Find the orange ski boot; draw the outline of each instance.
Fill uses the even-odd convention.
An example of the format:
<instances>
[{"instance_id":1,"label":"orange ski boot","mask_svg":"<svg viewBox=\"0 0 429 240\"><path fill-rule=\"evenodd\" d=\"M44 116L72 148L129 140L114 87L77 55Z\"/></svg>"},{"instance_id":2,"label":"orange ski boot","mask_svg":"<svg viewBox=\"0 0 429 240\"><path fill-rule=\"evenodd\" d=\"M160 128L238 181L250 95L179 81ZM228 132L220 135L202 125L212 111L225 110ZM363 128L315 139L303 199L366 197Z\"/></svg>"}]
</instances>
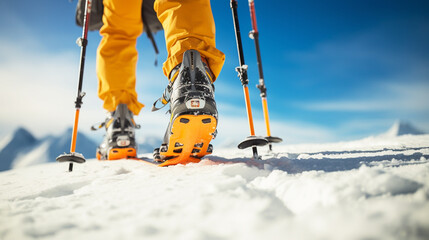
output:
<instances>
[{"instance_id":1,"label":"orange ski boot","mask_svg":"<svg viewBox=\"0 0 429 240\"><path fill-rule=\"evenodd\" d=\"M154 151L154 160L161 162L160 166L164 166L180 164L184 164L192 162L199 162L201 158L208 154L212 154L213 148L210 142L216 135L216 131L218 116L216 105L214 98L214 87L212 81L213 77L209 68L197 50L188 50L184 54L182 63L171 72L172 79L164 92L163 96L155 102L152 111L160 110L156 105L160 102L163 106L170 102L170 107L171 119L166 131L164 138L164 143Z\"/></svg>"},{"instance_id":2,"label":"orange ski boot","mask_svg":"<svg viewBox=\"0 0 429 240\"><path fill-rule=\"evenodd\" d=\"M137 147L135 139L135 128L139 128L139 125L136 125L133 119L133 114L128 109L126 104L119 104L116 110L110 114L104 123L100 124L98 128L105 127L106 131L106 134L104 139L97 149L96 156L98 160L115 160L129 158L137 158ZM96 130L97 128L92 127L93 130Z\"/></svg>"}]
</instances>

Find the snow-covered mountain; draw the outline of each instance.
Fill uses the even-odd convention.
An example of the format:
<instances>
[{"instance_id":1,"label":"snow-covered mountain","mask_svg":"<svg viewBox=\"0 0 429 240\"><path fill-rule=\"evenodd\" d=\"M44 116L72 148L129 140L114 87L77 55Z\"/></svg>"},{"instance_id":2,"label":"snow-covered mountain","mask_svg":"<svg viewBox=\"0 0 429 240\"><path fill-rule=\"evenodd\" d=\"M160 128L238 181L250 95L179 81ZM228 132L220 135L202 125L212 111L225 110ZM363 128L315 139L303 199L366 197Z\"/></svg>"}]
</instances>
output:
<instances>
[{"instance_id":1,"label":"snow-covered mountain","mask_svg":"<svg viewBox=\"0 0 429 240\"><path fill-rule=\"evenodd\" d=\"M68 153L70 150L70 144L72 132L71 128L68 129L61 134L54 136L48 136L37 140L29 131L21 127L16 130L11 134L0 140L0 171L4 171L13 168L19 168L49 162L54 162L57 156L63 153ZM95 153L98 143L96 143L84 134L79 132L78 135L78 140L76 144L76 151L83 154L87 159L95 158ZM159 147L161 144L161 139L153 136L152 135L139 139L138 153L151 153L155 147Z\"/></svg>"},{"instance_id":2,"label":"snow-covered mountain","mask_svg":"<svg viewBox=\"0 0 429 240\"><path fill-rule=\"evenodd\" d=\"M23 128L19 128L10 134L1 140L0 149L0 171L8 170L11 168L12 164L17 157L25 153L29 152L37 146L39 141L33 136L30 132Z\"/></svg>"},{"instance_id":3,"label":"snow-covered mountain","mask_svg":"<svg viewBox=\"0 0 429 240\"><path fill-rule=\"evenodd\" d=\"M424 132L419 130L414 126L410 123L405 121L399 121L399 120L395 122L388 131L380 135L380 136L385 137L392 137L406 135L418 135L425 134Z\"/></svg>"},{"instance_id":4,"label":"snow-covered mountain","mask_svg":"<svg viewBox=\"0 0 429 240\"><path fill-rule=\"evenodd\" d=\"M252 151L233 148L216 150L215 154L196 164L180 165L163 168L133 160L103 161L90 160L83 164L77 164L72 172L67 172L67 163L49 163L0 173L0 240L30 239L46 240L61 239L101 239L105 240L128 239L172 239L195 240L205 239L256 240L264 239L277 240L291 239L308 240L359 240L363 239L416 240L427 240L429 235L429 135L404 135L390 138L370 138L348 142L320 144L274 145L273 152L267 152L267 148L258 148L263 160L251 160Z\"/></svg>"},{"instance_id":5,"label":"snow-covered mountain","mask_svg":"<svg viewBox=\"0 0 429 240\"><path fill-rule=\"evenodd\" d=\"M49 162L54 162L57 156L65 152L70 152L70 144L72 132L72 129L68 129L58 136L48 136L37 140L29 131L24 128L18 128L14 133L6 137L1 141L0 150L0 171L8 170L12 168L18 168ZM96 143L81 133L78 133L78 139L76 147L76 151L81 153L88 158L94 158L95 156Z\"/></svg>"}]
</instances>

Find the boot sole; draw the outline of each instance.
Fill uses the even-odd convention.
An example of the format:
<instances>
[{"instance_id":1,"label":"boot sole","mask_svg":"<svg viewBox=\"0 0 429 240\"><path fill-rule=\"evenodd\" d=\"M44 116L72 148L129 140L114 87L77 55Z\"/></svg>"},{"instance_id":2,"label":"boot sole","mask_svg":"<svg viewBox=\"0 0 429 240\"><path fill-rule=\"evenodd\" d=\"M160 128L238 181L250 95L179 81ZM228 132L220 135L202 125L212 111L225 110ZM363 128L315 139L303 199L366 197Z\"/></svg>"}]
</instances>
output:
<instances>
[{"instance_id":1,"label":"boot sole","mask_svg":"<svg viewBox=\"0 0 429 240\"><path fill-rule=\"evenodd\" d=\"M169 159L158 166L166 166L180 164L185 164L193 162L199 162L202 157L212 153L209 149L210 141L211 141L216 130L217 122L216 118L210 115L182 115L175 118L172 124L171 133L166 151L160 151L160 154L163 159Z\"/></svg>"}]
</instances>

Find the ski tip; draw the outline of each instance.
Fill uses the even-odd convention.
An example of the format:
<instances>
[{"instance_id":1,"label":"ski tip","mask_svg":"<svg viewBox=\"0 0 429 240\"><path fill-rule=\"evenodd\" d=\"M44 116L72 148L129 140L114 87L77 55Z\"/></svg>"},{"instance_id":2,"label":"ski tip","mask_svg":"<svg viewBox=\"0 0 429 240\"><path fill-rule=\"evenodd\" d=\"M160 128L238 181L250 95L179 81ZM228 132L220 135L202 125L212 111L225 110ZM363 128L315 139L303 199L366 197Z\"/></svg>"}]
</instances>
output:
<instances>
[{"instance_id":1,"label":"ski tip","mask_svg":"<svg viewBox=\"0 0 429 240\"><path fill-rule=\"evenodd\" d=\"M69 162L82 163L86 162L86 161L83 155L79 153L72 152L67 154L65 153L61 155L56 158L56 161L61 162Z\"/></svg>"}]
</instances>

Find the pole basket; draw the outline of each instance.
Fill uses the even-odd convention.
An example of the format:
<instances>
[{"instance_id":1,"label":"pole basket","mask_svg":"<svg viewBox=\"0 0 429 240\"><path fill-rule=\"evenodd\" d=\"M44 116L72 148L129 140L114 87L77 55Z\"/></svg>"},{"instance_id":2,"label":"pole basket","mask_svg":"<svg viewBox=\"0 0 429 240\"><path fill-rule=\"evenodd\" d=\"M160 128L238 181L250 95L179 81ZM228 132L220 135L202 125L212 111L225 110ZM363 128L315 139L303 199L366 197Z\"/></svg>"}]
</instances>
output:
<instances>
[{"instance_id":1,"label":"pole basket","mask_svg":"<svg viewBox=\"0 0 429 240\"><path fill-rule=\"evenodd\" d=\"M263 137L255 136L248 136L246 139L239 143L238 148L241 149L245 149L251 147L265 146L266 145L269 143L267 139Z\"/></svg>"},{"instance_id":2,"label":"pole basket","mask_svg":"<svg viewBox=\"0 0 429 240\"><path fill-rule=\"evenodd\" d=\"M272 136L268 136L264 138L270 143L279 143L283 141L282 138Z\"/></svg>"},{"instance_id":3,"label":"pole basket","mask_svg":"<svg viewBox=\"0 0 429 240\"><path fill-rule=\"evenodd\" d=\"M86 161L83 155L79 153L71 152L73 153L66 153L62 154L56 158L56 161L61 162L68 162L81 163L85 163Z\"/></svg>"}]
</instances>

